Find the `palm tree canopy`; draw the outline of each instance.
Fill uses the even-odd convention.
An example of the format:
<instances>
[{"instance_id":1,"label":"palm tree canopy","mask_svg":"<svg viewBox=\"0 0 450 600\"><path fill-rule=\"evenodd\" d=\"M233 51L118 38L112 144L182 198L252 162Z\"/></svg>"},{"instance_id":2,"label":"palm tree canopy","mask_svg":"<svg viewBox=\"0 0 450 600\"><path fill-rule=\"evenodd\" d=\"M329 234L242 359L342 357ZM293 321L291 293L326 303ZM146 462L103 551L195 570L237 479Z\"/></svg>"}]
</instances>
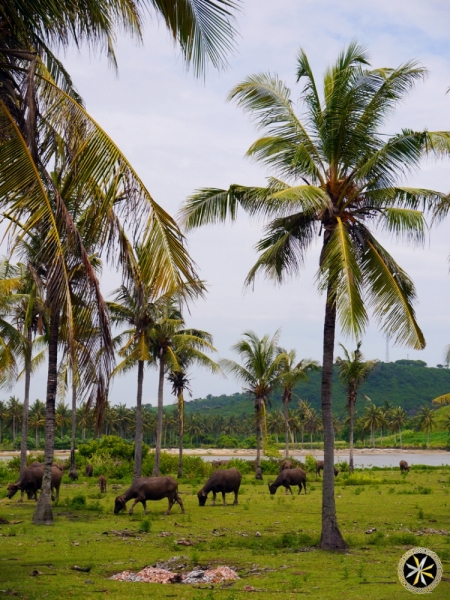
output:
<instances>
[{"instance_id":1,"label":"palm tree canopy","mask_svg":"<svg viewBox=\"0 0 450 600\"><path fill-rule=\"evenodd\" d=\"M260 338L252 331L244 332L243 337L231 348L241 357L243 364L239 364L233 360L223 359L219 361L219 365L227 372L235 376L245 384L245 390L254 395L256 401L267 402L273 389L279 381L280 369L285 356L277 350L279 330L271 337L267 334Z\"/></svg>"},{"instance_id":2,"label":"palm tree canopy","mask_svg":"<svg viewBox=\"0 0 450 600\"><path fill-rule=\"evenodd\" d=\"M308 379L308 372L316 370L319 368L319 363L311 359L302 359L297 362L296 357L296 351L294 350L287 351L279 347L279 352L284 356L280 367L279 384L283 389L282 398L283 402L290 402L292 398L292 390L300 381L304 381Z\"/></svg>"},{"instance_id":3,"label":"palm tree canopy","mask_svg":"<svg viewBox=\"0 0 450 600\"><path fill-rule=\"evenodd\" d=\"M338 366L339 374L339 379L342 385L348 388L351 387L355 389L361 386L369 376L375 367L378 361L377 360L365 361L362 353L360 349L362 343L358 341L356 350L353 352L349 352L341 343L340 345L344 353L344 359L337 357L336 362Z\"/></svg>"},{"instance_id":4,"label":"palm tree canopy","mask_svg":"<svg viewBox=\"0 0 450 600\"><path fill-rule=\"evenodd\" d=\"M256 247L261 256L246 278L249 284L259 272L280 282L288 275L297 273L316 234L323 234L323 246L318 274L320 290L328 289L344 331L359 337L368 322L367 310L371 309L382 330L391 334L398 342L420 350L426 343L417 323L413 306L416 294L412 281L370 231L374 226L407 241L420 242L424 239L425 222L420 207L424 202L439 202L446 195L434 190L401 186L399 181L418 167L426 154L449 155L450 133L445 131L434 132L405 129L395 135L385 135L382 130L398 104L412 87L425 76L427 70L415 62L409 62L396 68L369 69L367 52L355 42L339 55L335 64L326 71L320 92L304 50L299 51L297 62L297 80L305 82L301 95L304 117L295 113L290 91L278 77L267 73L250 76L235 87L229 97L250 114L265 134L250 147L247 154L275 171L265 187L231 186L227 189L202 188L187 200L180 213L186 229L191 229L204 224L235 220L239 206L250 214L270 218L265 235Z\"/></svg>"}]
</instances>

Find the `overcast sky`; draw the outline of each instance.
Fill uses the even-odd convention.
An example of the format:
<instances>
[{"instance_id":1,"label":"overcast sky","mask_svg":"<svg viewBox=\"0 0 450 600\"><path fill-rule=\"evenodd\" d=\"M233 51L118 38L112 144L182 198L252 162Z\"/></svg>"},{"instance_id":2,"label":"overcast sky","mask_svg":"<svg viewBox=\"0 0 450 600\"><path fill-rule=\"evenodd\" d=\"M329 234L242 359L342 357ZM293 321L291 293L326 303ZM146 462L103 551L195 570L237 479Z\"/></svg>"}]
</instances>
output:
<instances>
[{"instance_id":1,"label":"overcast sky","mask_svg":"<svg viewBox=\"0 0 450 600\"><path fill-rule=\"evenodd\" d=\"M236 52L229 57L229 68L220 74L210 68L205 79L198 81L185 68L180 54L156 18L146 24L143 46L123 37L117 40L118 76L104 58L85 50L69 52L63 60L86 103L88 112L108 133L126 155L157 202L175 216L183 200L198 187L227 187L232 183L263 186L269 171L245 158L245 151L259 135L247 114L225 99L232 87L250 74L270 71L279 75L292 88L292 98L298 100L301 88L295 82L296 56L300 47L306 51L318 80L346 44L355 39L368 48L373 67L394 67L413 58L429 68L429 75L407 98L388 125L386 133L396 133L401 127L449 130L450 44L449 40L450 6L446 0L243 0L243 12L237 16L239 35ZM254 330L260 337L281 327L281 346L297 349L297 356L321 360L324 301L314 286L320 246L313 246L300 277L280 288L260 278L252 290L243 291L243 280L257 257L253 247L261 235L262 222L251 221L242 213L236 224L202 228L188 235L189 250L210 290L205 300L192 305L186 324L212 332L219 357L233 357L230 348L245 330ZM390 346L390 361L401 358L424 359L431 367L442 361L445 346L450 343L449 221L432 230L424 248L401 246L389 239L384 240L390 251L415 282L418 293L417 315L428 345L423 352ZM193 398L240 391L241 387L235 380L213 376L203 370L192 370ZM407 183L449 192L449 164L428 162ZM111 403L135 404L136 376L130 374L112 383ZM365 357L385 360L386 341L374 325L370 325L362 342ZM144 401L156 405L157 388L156 371L149 370L144 380ZM45 397L45 375L40 373L32 382L31 400ZM120 284L118 274L105 272L102 285L106 296ZM343 338L338 331L337 339L352 348L355 342ZM175 400L166 386L165 404ZM23 398L22 383L14 391Z\"/></svg>"}]
</instances>

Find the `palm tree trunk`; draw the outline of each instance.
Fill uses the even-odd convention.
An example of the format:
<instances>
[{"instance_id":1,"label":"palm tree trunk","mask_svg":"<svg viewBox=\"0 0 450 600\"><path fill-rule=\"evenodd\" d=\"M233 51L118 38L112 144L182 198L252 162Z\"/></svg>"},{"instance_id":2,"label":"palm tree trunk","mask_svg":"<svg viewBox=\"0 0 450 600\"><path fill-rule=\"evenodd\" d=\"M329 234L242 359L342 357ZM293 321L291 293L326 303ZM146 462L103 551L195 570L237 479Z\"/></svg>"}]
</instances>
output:
<instances>
[{"instance_id":1,"label":"palm tree trunk","mask_svg":"<svg viewBox=\"0 0 450 600\"><path fill-rule=\"evenodd\" d=\"M402 449L402 431L401 426L399 431L400 443L400 449Z\"/></svg>"},{"instance_id":2,"label":"palm tree trunk","mask_svg":"<svg viewBox=\"0 0 450 600\"><path fill-rule=\"evenodd\" d=\"M135 448L135 454L133 478L134 481L142 476L142 440L143 435L142 418L142 394L144 371L144 362L140 359L138 362L138 380L137 393L136 416Z\"/></svg>"},{"instance_id":3,"label":"palm tree trunk","mask_svg":"<svg viewBox=\"0 0 450 600\"><path fill-rule=\"evenodd\" d=\"M257 449L255 469L255 478L258 480L263 480L261 468L261 440L262 426L261 405L257 403L255 409L256 407L256 441Z\"/></svg>"},{"instance_id":4,"label":"palm tree trunk","mask_svg":"<svg viewBox=\"0 0 450 600\"><path fill-rule=\"evenodd\" d=\"M77 392L75 378L74 374L72 369L72 403L71 426L71 440L70 463L69 471L75 471L75 451L76 429L76 410Z\"/></svg>"},{"instance_id":5,"label":"palm tree trunk","mask_svg":"<svg viewBox=\"0 0 450 600\"><path fill-rule=\"evenodd\" d=\"M152 474L154 477L160 475L160 461L162 438L163 405L163 396L164 374L164 352L161 348L159 359L159 375L158 398L158 407L157 426L156 437L155 454L154 465Z\"/></svg>"},{"instance_id":6,"label":"palm tree trunk","mask_svg":"<svg viewBox=\"0 0 450 600\"><path fill-rule=\"evenodd\" d=\"M50 320L49 347L48 374L47 384L46 405L45 444L45 449L44 456L45 460L44 471L41 494L33 517L33 523L38 525L49 524L53 524L53 516L51 504L51 475L54 452L55 418L55 402L57 387L57 359L58 343L59 321L59 309L53 308Z\"/></svg>"},{"instance_id":7,"label":"palm tree trunk","mask_svg":"<svg viewBox=\"0 0 450 600\"><path fill-rule=\"evenodd\" d=\"M326 550L342 550L348 548L340 532L337 521L334 491L334 436L332 402L332 385L336 314L336 308L331 292L331 285L328 285L324 325L322 381L322 412L324 439L324 459L322 505L322 529L320 543L320 548Z\"/></svg>"},{"instance_id":8,"label":"palm tree trunk","mask_svg":"<svg viewBox=\"0 0 450 600\"><path fill-rule=\"evenodd\" d=\"M183 448L184 426L184 401L183 394L182 390L178 396L178 406L179 428L179 451L178 472L177 477L181 478L183 474L183 466L182 462L183 456Z\"/></svg>"},{"instance_id":9,"label":"palm tree trunk","mask_svg":"<svg viewBox=\"0 0 450 600\"><path fill-rule=\"evenodd\" d=\"M36 449L38 448L39 444L39 439L38 430L38 426L36 429L35 435L36 433Z\"/></svg>"},{"instance_id":10,"label":"palm tree trunk","mask_svg":"<svg viewBox=\"0 0 450 600\"><path fill-rule=\"evenodd\" d=\"M289 406L287 400L286 400L284 404L285 429L285 458L288 459L289 457Z\"/></svg>"},{"instance_id":11,"label":"palm tree trunk","mask_svg":"<svg viewBox=\"0 0 450 600\"><path fill-rule=\"evenodd\" d=\"M27 334L27 342L25 358L25 388L23 410L23 412L21 446L20 465L20 474L26 468L27 458L28 419L29 413L29 397L31 373L31 352L32 332L31 327L28 327Z\"/></svg>"},{"instance_id":12,"label":"palm tree trunk","mask_svg":"<svg viewBox=\"0 0 450 600\"><path fill-rule=\"evenodd\" d=\"M350 416L350 422L349 445L350 448L349 453L349 471L352 472L354 471L354 416L355 404L352 398L349 398Z\"/></svg>"}]
</instances>

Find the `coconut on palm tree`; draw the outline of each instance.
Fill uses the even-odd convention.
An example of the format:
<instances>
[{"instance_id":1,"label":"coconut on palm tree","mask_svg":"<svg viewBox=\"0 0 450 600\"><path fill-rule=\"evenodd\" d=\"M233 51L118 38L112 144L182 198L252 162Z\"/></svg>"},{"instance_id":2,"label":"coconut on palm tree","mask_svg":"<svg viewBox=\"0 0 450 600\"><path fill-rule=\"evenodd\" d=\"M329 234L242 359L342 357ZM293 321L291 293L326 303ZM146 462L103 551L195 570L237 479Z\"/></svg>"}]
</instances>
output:
<instances>
[{"instance_id":1,"label":"coconut on palm tree","mask_svg":"<svg viewBox=\"0 0 450 600\"><path fill-rule=\"evenodd\" d=\"M354 460L353 453L355 406L357 398L358 390L367 379L375 367L378 361L365 361L360 348L362 342L358 342L355 352L349 352L341 343L340 345L344 353L344 358L337 357L336 362L338 369L340 382L346 388L348 403L347 407L349 412L350 420L349 444L350 448L349 457L349 468L352 473L354 470Z\"/></svg>"},{"instance_id":2,"label":"coconut on palm tree","mask_svg":"<svg viewBox=\"0 0 450 600\"><path fill-rule=\"evenodd\" d=\"M279 382L280 373L285 356L278 349L279 330L272 337L267 334L260 338L252 331L246 331L243 336L232 348L240 357L243 364L227 359L219 361L220 366L227 372L233 375L243 383L245 391L253 396L254 400L256 423L256 436L257 450L255 468L256 479L262 479L261 464L261 444L262 430L265 423L266 407L270 400L270 396Z\"/></svg>"},{"instance_id":3,"label":"coconut on palm tree","mask_svg":"<svg viewBox=\"0 0 450 600\"><path fill-rule=\"evenodd\" d=\"M449 155L450 134L446 132L413 131L407 128L395 135L385 134L383 129L394 109L416 82L423 79L427 70L412 61L397 68L370 69L366 51L355 42L339 55L335 64L326 71L321 90L314 77L306 54L301 49L297 61L297 80L305 82L301 96L304 111L300 117L295 113L290 90L278 77L266 73L250 76L232 90L230 97L252 115L265 134L250 147L248 155L264 163L274 172L266 187L251 187L235 184L226 189L201 189L187 200L181 212L186 229L236 219L238 206L251 215L259 215L269 219L264 238L257 245L259 259L247 276L247 283L252 283L259 272L279 282L298 271L315 236L323 236L318 275L319 289L326 294L323 337L322 408L324 435L324 480L322 498L322 532L320 546L324 549L342 549L346 546L338 527L334 494L334 445L332 403L332 374L336 321L340 322L344 332L359 338L367 325L369 308L378 324L397 342L421 350L426 343L417 323L413 306L416 294L413 282L374 235L375 228L381 228L402 240L421 242L424 236L425 220L418 208L425 201L439 201L447 195L436 191L402 186L398 182L418 167L426 154Z\"/></svg>"}]
</instances>

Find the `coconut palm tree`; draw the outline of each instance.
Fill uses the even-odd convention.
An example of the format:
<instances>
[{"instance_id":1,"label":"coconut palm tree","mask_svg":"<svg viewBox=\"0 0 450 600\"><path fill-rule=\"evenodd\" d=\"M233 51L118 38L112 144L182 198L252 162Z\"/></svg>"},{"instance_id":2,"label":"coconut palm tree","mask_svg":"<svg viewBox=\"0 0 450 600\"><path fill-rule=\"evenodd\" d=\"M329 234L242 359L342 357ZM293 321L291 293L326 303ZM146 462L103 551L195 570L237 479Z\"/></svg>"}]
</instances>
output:
<instances>
[{"instance_id":1,"label":"coconut palm tree","mask_svg":"<svg viewBox=\"0 0 450 600\"><path fill-rule=\"evenodd\" d=\"M417 418L420 430L427 432L427 449L429 449L429 439L430 433L436 424L435 417L435 410L428 406L425 405L420 408L417 415Z\"/></svg>"},{"instance_id":2,"label":"coconut palm tree","mask_svg":"<svg viewBox=\"0 0 450 600\"><path fill-rule=\"evenodd\" d=\"M406 413L403 408L397 407L392 410L390 418L390 424L394 432L394 436L398 431L400 442L400 449L402 449L402 428L406 422Z\"/></svg>"},{"instance_id":3,"label":"coconut palm tree","mask_svg":"<svg viewBox=\"0 0 450 600\"><path fill-rule=\"evenodd\" d=\"M350 424L349 442L350 447L349 460L349 469L352 473L354 470L353 446L354 442L354 429L355 407L357 398L358 390L367 379L372 372L376 365L377 361L365 361L360 348L362 342L358 342L355 352L349 352L341 343L340 345L344 353L344 358L337 357L336 362L338 369L340 382L346 389L348 401L347 407L349 412L350 418L349 424Z\"/></svg>"},{"instance_id":4,"label":"coconut palm tree","mask_svg":"<svg viewBox=\"0 0 450 600\"><path fill-rule=\"evenodd\" d=\"M56 425L60 428L60 437L62 440L64 428L68 426L71 422L71 414L67 405L61 402L56 406L55 413L55 421Z\"/></svg>"},{"instance_id":5,"label":"coconut palm tree","mask_svg":"<svg viewBox=\"0 0 450 600\"><path fill-rule=\"evenodd\" d=\"M183 337L178 345L174 347L174 352L177 358L179 368L170 370L167 376L168 381L172 384L172 394L177 397L178 411L179 456L177 477L181 478L183 474L183 464L182 466L183 452L184 422L184 395L186 391L191 395L193 395L189 386L190 382L186 372L193 363L209 369L213 373L221 372L218 364L200 350L197 346L199 340L206 341L209 345L210 350L215 351L212 345L212 336L205 332L198 330L192 330L192 335Z\"/></svg>"},{"instance_id":6,"label":"coconut palm tree","mask_svg":"<svg viewBox=\"0 0 450 600\"><path fill-rule=\"evenodd\" d=\"M39 430L45 427L45 404L38 399L37 398L30 408L29 419L29 426L35 430L35 441L36 449L39 448Z\"/></svg>"},{"instance_id":7,"label":"coconut palm tree","mask_svg":"<svg viewBox=\"0 0 450 600\"><path fill-rule=\"evenodd\" d=\"M5 401L0 401L0 445L2 442L2 428L3 424L6 419L8 414L7 407Z\"/></svg>"},{"instance_id":8,"label":"coconut palm tree","mask_svg":"<svg viewBox=\"0 0 450 600\"><path fill-rule=\"evenodd\" d=\"M284 355L284 359L282 363L280 374L280 384L282 387L282 394L281 398L284 408L285 432L285 457L289 458L289 426L288 422L289 404L292 399L292 392L294 387L301 381L308 381L307 373L313 370L317 370L319 366L318 362L310 359L303 359L296 363L296 354L295 350L288 351L281 349L281 351Z\"/></svg>"},{"instance_id":9,"label":"coconut palm tree","mask_svg":"<svg viewBox=\"0 0 450 600\"><path fill-rule=\"evenodd\" d=\"M374 405L368 397L366 397L369 402L370 400L370 405L365 408L365 414L363 415L364 425L365 428L370 430L371 438L371 442L374 448L375 446L375 430L383 424L384 420L384 416L383 412L381 408Z\"/></svg>"},{"instance_id":10,"label":"coconut palm tree","mask_svg":"<svg viewBox=\"0 0 450 600\"><path fill-rule=\"evenodd\" d=\"M11 396L8 400L7 405L8 416L12 424L12 439L14 443L16 437L18 428L23 412L23 407L19 399L15 396Z\"/></svg>"},{"instance_id":11,"label":"coconut palm tree","mask_svg":"<svg viewBox=\"0 0 450 600\"><path fill-rule=\"evenodd\" d=\"M284 356L278 349L279 330L271 337L267 334L260 338L252 331L243 332L243 336L231 349L241 357L243 364L227 359L222 359L219 363L223 370L233 375L245 384L244 390L253 396L256 420L256 433L257 451L255 467L255 473L256 479L262 479L261 466L261 439L263 423L265 422L266 406L270 399L270 395L278 384Z\"/></svg>"},{"instance_id":12,"label":"coconut palm tree","mask_svg":"<svg viewBox=\"0 0 450 600\"><path fill-rule=\"evenodd\" d=\"M265 236L257 245L260 256L245 280L250 285L260 271L281 283L286 276L297 273L315 236L323 234L318 276L319 289L326 293L323 346L322 391L322 409L324 432L324 472L321 549L342 549L346 546L338 528L334 495L334 441L332 421L332 375L336 319L340 321L343 330L358 339L366 328L369 306L383 331L400 343L421 350L426 343L417 323L413 306L416 294L412 281L375 237L372 230L378 226L400 238L415 242L423 240L425 221L419 208L423 201L438 202L447 195L436 191L399 186L398 181L417 168L425 154L449 155L450 134L446 132L413 131L406 128L396 135L383 135L382 128L398 103L427 71L412 61L394 69L386 68L370 70L366 51L354 41L339 56L335 64L326 71L320 91L303 49L298 54L297 80L306 81L302 92L303 116L299 117L294 111L290 90L278 77L266 73L250 76L234 88L230 95L245 110L249 111L266 134L249 147L248 155L268 165L276 173L263 188L234 185L227 189L201 189L187 200L181 213L186 229L236 218L239 205L250 214L269 218Z\"/></svg>"}]
</instances>

